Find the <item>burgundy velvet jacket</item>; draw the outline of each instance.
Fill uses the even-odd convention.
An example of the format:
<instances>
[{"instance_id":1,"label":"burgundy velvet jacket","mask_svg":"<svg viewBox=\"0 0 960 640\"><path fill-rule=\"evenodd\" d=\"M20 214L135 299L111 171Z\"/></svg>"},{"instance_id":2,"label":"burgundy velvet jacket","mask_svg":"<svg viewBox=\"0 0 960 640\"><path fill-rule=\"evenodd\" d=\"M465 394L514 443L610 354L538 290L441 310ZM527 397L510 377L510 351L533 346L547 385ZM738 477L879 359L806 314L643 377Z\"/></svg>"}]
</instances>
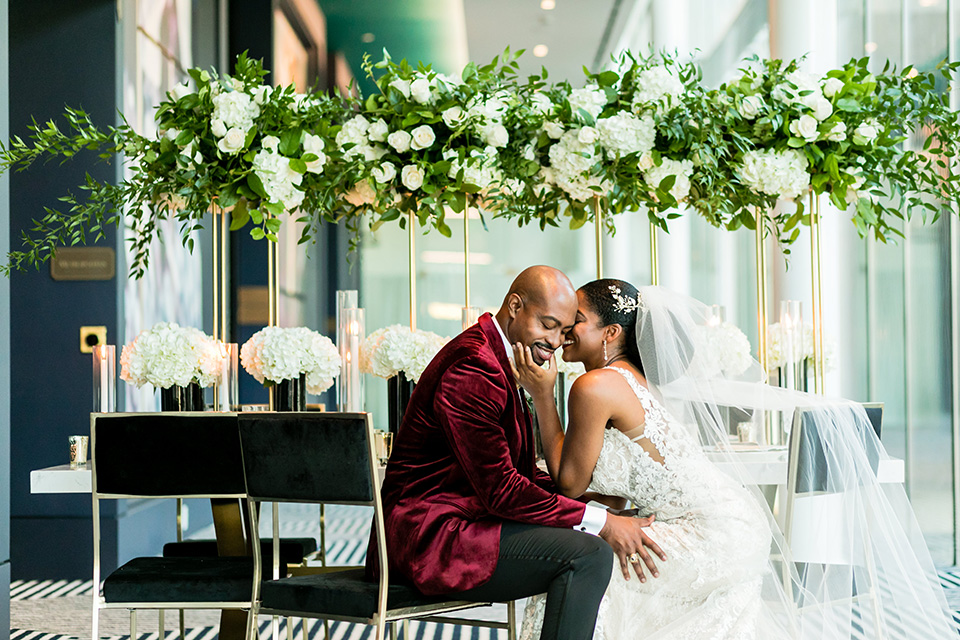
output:
<instances>
[{"instance_id":1,"label":"burgundy velvet jacket","mask_svg":"<svg viewBox=\"0 0 960 640\"><path fill-rule=\"evenodd\" d=\"M501 337L491 315L487 314L443 348L426 368L414 390L395 441L381 491L391 573L399 572L426 594L438 594L471 589L490 579L498 561L500 523L505 520L572 529L582 521L584 504L557 494L549 476L536 468L533 433L529 413L518 392ZM369 572L375 573L375 553L367 553Z\"/></svg>"}]
</instances>

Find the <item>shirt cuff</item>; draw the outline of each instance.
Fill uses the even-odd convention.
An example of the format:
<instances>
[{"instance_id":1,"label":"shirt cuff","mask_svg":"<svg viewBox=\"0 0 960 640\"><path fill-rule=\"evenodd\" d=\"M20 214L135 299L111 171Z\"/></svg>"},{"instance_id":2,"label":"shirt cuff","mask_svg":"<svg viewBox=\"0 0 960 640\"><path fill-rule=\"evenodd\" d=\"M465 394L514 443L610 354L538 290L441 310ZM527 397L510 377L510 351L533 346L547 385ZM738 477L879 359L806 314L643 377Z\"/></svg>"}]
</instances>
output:
<instances>
[{"instance_id":1,"label":"shirt cuff","mask_svg":"<svg viewBox=\"0 0 960 640\"><path fill-rule=\"evenodd\" d=\"M590 505L586 505L581 523L573 529L593 535L599 535L606 522L607 513L606 509Z\"/></svg>"}]
</instances>

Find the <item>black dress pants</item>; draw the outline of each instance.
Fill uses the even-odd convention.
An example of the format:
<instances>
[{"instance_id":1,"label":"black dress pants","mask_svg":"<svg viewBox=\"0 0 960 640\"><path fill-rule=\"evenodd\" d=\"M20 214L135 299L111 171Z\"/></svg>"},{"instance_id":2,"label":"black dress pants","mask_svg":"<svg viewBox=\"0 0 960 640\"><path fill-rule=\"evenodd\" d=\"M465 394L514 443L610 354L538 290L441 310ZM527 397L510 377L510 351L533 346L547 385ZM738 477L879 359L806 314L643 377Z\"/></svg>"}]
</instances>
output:
<instances>
[{"instance_id":1,"label":"black dress pants","mask_svg":"<svg viewBox=\"0 0 960 640\"><path fill-rule=\"evenodd\" d=\"M478 587L450 595L469 601L508 601L543 593L548 593L541 640L591 640L594 629L599 605L612 574L614 555L610 546L598 537L573 530L509 522L502 524L498 564L491 579Z\"/></svg>"}]
</instances>

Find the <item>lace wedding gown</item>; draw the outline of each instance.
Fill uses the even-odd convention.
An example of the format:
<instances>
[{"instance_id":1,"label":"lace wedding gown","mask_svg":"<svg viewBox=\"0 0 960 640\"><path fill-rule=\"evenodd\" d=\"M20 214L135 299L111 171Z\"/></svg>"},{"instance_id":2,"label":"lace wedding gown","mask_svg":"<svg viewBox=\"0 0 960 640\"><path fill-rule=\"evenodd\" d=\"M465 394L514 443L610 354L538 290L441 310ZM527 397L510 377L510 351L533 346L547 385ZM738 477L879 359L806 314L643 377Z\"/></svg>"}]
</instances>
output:
<instances>
[{"instance_id":1,"label":"lace wedding gown","mask_svg":"<svg viewBox=\"0 0 960 640\"><path fill-rule=\"evenodd\" d=\"M660 576L641 583L635 574L625 581L618 562L614 563L613 575L600 606L594 640L661 639L756 639L763 605L760 595L762 578L767 570L772 536L764 512L754 497L707 459L696 434L676 421L629 371L609 366L624 376L646 411L645 424L626 434L616 429L607 429L588 491L625 498L639 507L642 516L656 515L649 533L668 557L666 561L656 560ZM520 640L539 639L546 596L535 596L527 602ZM661 465L637 442L645 437L664 459Z\"/></svg>"}]
</instances>

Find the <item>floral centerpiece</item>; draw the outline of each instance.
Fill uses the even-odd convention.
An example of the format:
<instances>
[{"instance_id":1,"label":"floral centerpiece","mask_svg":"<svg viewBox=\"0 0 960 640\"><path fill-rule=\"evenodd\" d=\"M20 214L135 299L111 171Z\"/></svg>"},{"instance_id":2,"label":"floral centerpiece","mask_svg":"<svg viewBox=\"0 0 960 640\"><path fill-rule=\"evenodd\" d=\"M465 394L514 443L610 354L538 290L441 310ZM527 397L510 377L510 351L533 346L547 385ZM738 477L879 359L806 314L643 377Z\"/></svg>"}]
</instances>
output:
<instances>
[{"instance_id":1,"label":"floral centerpiece","mask_svg":"<svg viewBox=\"0 0 960 640\"><path fill-rule=\"evenodd\" d=\"M518 68L514 57L507 51L501 65L499 58L484 67L469 63L458 77L437 73L427 66L412 67L406 60L396 63L388 55L378 64L365 58L364 69L380 91L362 101L361 112L346 122L336 137L338 148L345 158L358 160L363 165L345 198L352 206L377 212L371 224L374 229L388 221L400 219L401 226L407 225L403 214L416 213L421 226L429 223L447 237L452 233L444 219L447 206L459 213L505 181L498 154L511 138L504 124L505 111L517 100L510 81Z\"/></svg>"},{"instance_id":2,"label":"floral centerpiece","mask_svg":"<svg viewBox=\"0 0 960 640\"><path fill-rule=\"evenodd\" d=\"M333 141L348 110L341 100L321 94L297 94L293 86L273 88L263 83L266 73L260 61L239 55L233 76L191 68L189 83L178 85L156 109L157 137L140 135L128 124L100 129L80 109L66 109L67 130L52 122L32 125L29 141L14 137L0 153L0 170L26 168L37 160L66 159L92 150L105 160L119 154L131 170L118 184L102 183L88 176L83 198L72 193L61 198L70 213L50 210L24 238L25 250L12 252L4 270L43 263L59 245L71 245L101 238L104 226L126 219L133 232L131 274L139 278L150 263L148 252L152 240L160 234L158 222L172 217L179 222L183 243L192 249L191 232L200 227L213 206L232 211L231 229L239 229L252 221L251 236L276 240L282 215L302 210L303 237L308 240L322 220L337 221L344 211L337 207L341 172L349 170Z\"/></svg>"},{"instance_id":3,"label":"floral centerpiece","mask_svg":"<svg viewBox=\"0 0 960 640\"><path fill-rule=\"evenodd\" d=\"M555 351L554 355L557 365L558 373L564 375L565 383L569 384L573 382L576 378L585 373L585 368L582 362L568 362L563 359L562 355L563 351L562 346ZM544 366L549 366L546 362Z\"/></svg>"},{"instance_id":4,"label":"floral centerpiece","mask_svg":"<svg viewBox=\"0 0 960 640\"><path fill-rule=\"evenodd\" d=\"M241 347L240 356L244 369L263 385L268 386L284 381L295 380L305 373L307 393L319 394L331 387L334 379L340 372L341 360L338 350L329 338L304 327L286 328L272 326L259 330Z\"/></svg>"},{"instance_id":5,"label":"floral centerpiece","mask_svg":"<svg viewBox=\"0 0 960 640\"><path fill-rule=\"evenodd\" d=\"M698 365L704 373L711 375L721 374L725 376L735 377L745 372L753 361L750 344L745 334L735 325L729 322L711 322L699 327L702 341L703 349L697 351Z\"/></svg>"},{"instance_id":6,"label":"floral centerpiece","mask_svg":"<svg viewBox=\"0 0 960 640\"><path fill-rule=\"evenodd\" d=\"M434 333L422 330L413 330L401 325L392 325L372 332L361 345L360 362L360 370L386 379L392 378L402 372L407 380L416 383L427 366L436 354L449 340Z\"/></svg>"},{"instance_id":7,"label":"floral centerpiece","mask_svg":"<svg viewBox=\"0 0 960 640\"><path fill-rule=\"evenodd\" d=\"M734 146L733 164L736 175L733 200L742 205L727 225L734 229L741 224L753 228L754 218L745 205L754 205L768 212L779 199L794 200L798 205L796 211L775 212L771 220L782 242L790 243L797 238L804 211L802 197L810 192L827 196L838 209L852 211L851 217L861 235L871 229L879 240L901 232L890 224L917 209L936 218L940 211L938 200L960 201L960 174L948 170L948 163L960 153L960 116L949 108L948 94L937 80L952 78L959 63L940 64L935 72L919 72L911 67L875 76L867 70L868 58L853 61L820 77L800 70L798 61L762 60L753 58L736 81L721 86L716 99L726 107L721 116ZM914 149L904 141L920 130L923 134Z\"/></svg>"},{"instance_id":8,"label":"floral centerpiece","mask_svg":"<svg viewBox=\"0 0 960 640\"><path fill-rule=\"evenodd\" d=\"M190 327L181 327L175 323L160 322L148 330L144 330L130 343L123 346L120 359L121 367L120 378L139 387L148 383L159 389L165 389L175 386L184 387L194 382L201 387L208 387L216 382L221 371L222 357L217 342L200 330Z\"/></svg>"}]
</instances>

